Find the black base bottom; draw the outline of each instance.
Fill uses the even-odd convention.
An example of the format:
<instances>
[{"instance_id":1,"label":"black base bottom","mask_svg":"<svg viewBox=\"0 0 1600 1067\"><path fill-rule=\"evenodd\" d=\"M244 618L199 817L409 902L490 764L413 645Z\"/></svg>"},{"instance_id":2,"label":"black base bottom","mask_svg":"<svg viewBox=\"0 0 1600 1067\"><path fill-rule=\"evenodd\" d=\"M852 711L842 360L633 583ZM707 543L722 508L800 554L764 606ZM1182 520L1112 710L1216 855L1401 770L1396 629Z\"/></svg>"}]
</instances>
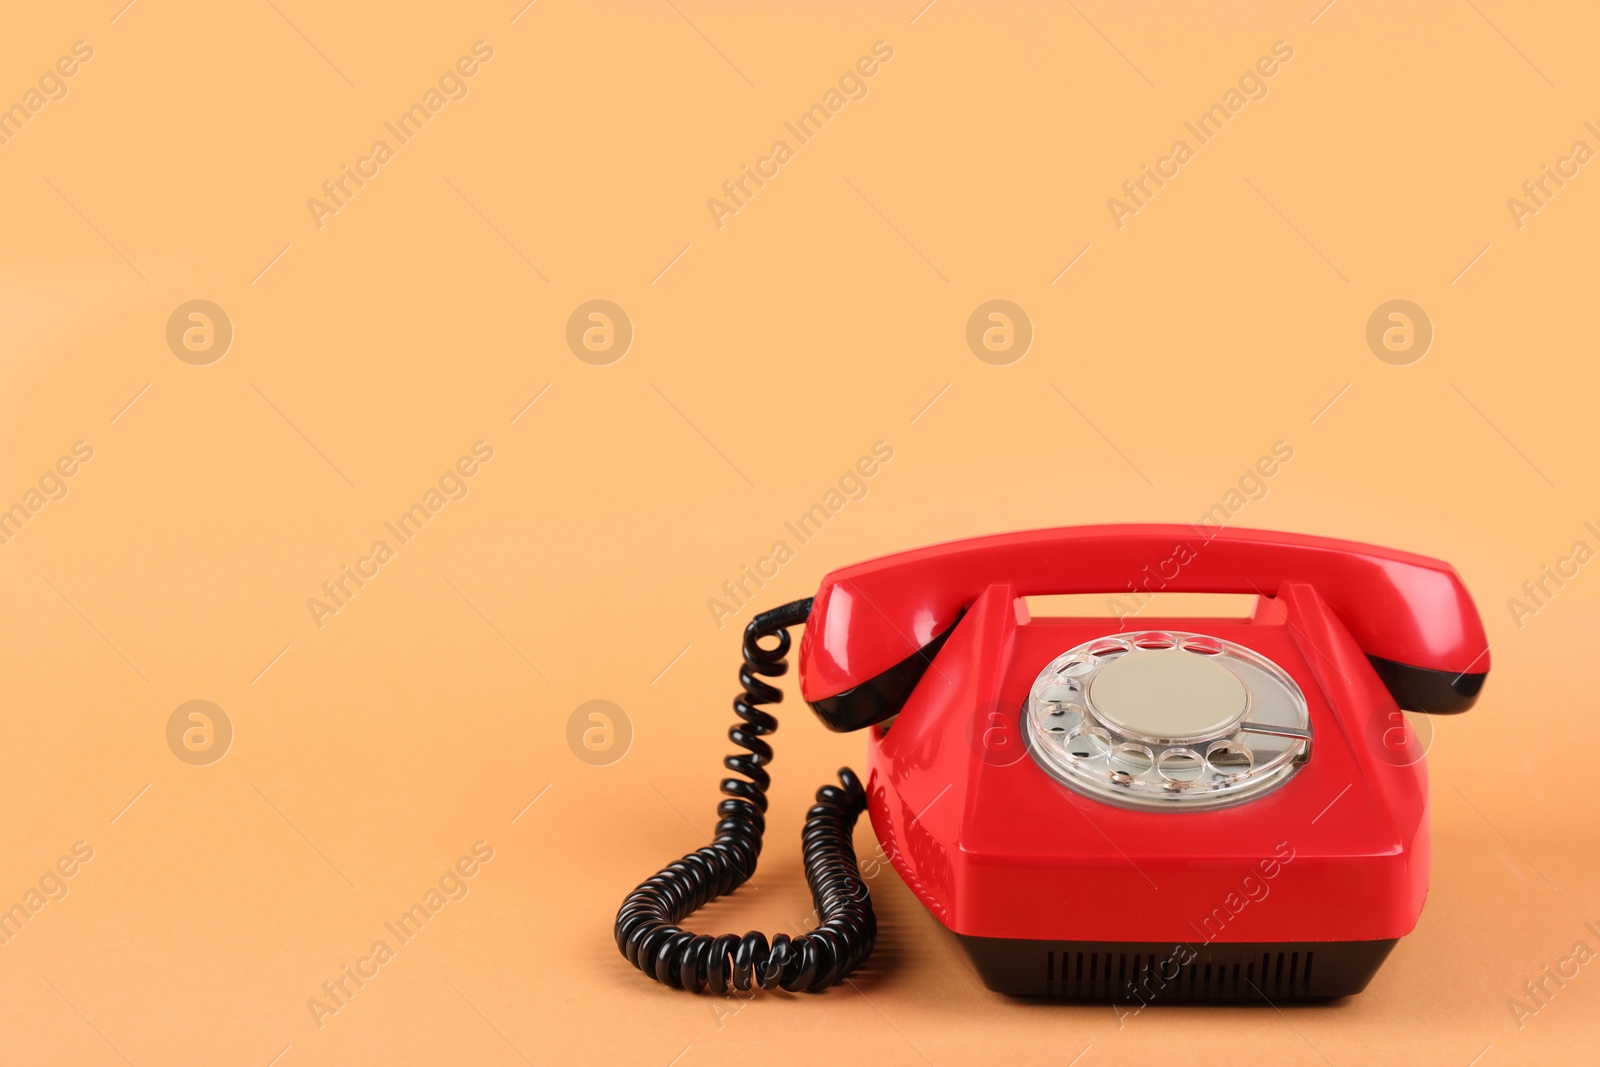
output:
<instances>
[{"instance_id":1,"label":"black base bottom","mask_svg":"<svg viewBox=\"0 0 1600 1067\"><path fill-rule=\"evenodd\" d=\"M1038 941L957 935L989 988L1006 994L1147 1002L1156 1001L1282 1000L1338 997L1361 993L1398 940L1332 942L1208 943Z\"/></svg>"}]
</instances>

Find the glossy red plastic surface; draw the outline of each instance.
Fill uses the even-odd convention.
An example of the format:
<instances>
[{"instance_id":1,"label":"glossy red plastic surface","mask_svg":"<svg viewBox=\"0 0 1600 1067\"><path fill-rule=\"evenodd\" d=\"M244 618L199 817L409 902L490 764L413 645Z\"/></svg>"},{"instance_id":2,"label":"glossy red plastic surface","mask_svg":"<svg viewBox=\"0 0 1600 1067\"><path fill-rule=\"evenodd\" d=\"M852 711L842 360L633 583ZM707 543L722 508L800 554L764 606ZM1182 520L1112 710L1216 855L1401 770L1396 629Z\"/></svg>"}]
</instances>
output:
<instances>
[{"instance_id":1,"label":"glossy red plastic surface","mask_svg":"<svg viewBox=\"0 0 1600 1067\"><path fill-rule=\"evenodd\" d=\"M1267 795L1233 807L1201 811L1127 810L1075 793L1047 774L1024 748L1019 717L1037 672L1063 651L1120 627L1109 619L1030 619L1018 596L1085 585L1068 574L1118 575L1141 555L1121 552L1110 564L1071 552L1074 530L1049 535L1024 535L1011 547L1018 559L1069 551L1045 578L987 581L897 719L870 732L868 807L881 844L902 878L945 925L957 933L999 938L1124 941L1241 942L1373 940L1400 937L1413 929L1426 895L1429 854L1426 775L1415 739L1364 655L1367 650L1440 666L1461 666L1481 649L1474 612L1435 626L1434 613L1454 606L1458 583L1441 563L1314 539L1264 540L1278 535L1237 536L1186 584L1192 589L1258 585L1273 594L1249 619L1136 619L1120 630L1173 629L1206 633L1253 648L1288 671L1305 691L1314 738L1311 758L1290 780ZM913 626L934 630L948 601L923 587L937 578L909 553L914 566L894 571L916 578L892 596L889 584L871 584L871 600ZM830 590L876 582L871 565L830 578ZM1378 600L1381 611L1361 610L1361 640L1350 617L1362 591ZM980 565L958 545L937 551L963 567ZM1145 529L1139 547L1147 550L1174 535ZM1423 603L1409 608L1394 599L1402 589ZM1290 578L1303 568L1316 573L1317 585Z\"/></svg>"},{"instance_id":2,"label":"glossy red plastic surface","mask_svg":"<svg viewBox=\"0 0 1600 1067\"><path fill-rule=\"evenodd\" d=\"M1312 585L1361 651L1399 663L1457 674L1488 671L1487 640L1472 601L1452 567L1435 559L1348 541L1267 531L1150 524L1059 528L982 537L900 553L835 571L823 579L800 646L802 693L809 702L837 695L904 661L950 624L993 583L1010 583L1019 595L1174 591L1279 595L1288 582Z\"/></svg>"}]
</instances>

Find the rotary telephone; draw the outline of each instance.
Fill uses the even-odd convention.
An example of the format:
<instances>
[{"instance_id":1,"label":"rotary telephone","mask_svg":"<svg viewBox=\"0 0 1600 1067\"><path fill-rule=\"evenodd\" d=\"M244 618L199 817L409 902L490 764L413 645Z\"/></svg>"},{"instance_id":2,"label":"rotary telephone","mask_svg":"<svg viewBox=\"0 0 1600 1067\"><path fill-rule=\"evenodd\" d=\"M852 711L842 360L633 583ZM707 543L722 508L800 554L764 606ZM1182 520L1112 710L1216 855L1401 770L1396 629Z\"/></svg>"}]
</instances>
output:
<instances>
[{"instance_id":1,"label":"rotary telephone","mask_svg":"<svg viewBox=\"0 0 1600 1067\"><path fill-rule=\"evenodd\" d=\"M1422 748L1399 711L1457 713L1473 705L1488 671L1487 641L1473 602L1453 568L1439 560L1352 542L1285 533L1158 524L1050 529L977 538L892 555L829 573L816 595L757 615L746 628L734 724L714 839L646 880L623 901L613 930L622 955L656 981L692 991L819 990L848 978L871 954L877 926L851 837L864 810L891 865L934 916L961 941L988 987L1003 993L1132 1000L1334 997L1361 992L1400 937L1413 929L1426 897L1430 845ZM801 625L801 695L832 731L869 731L866 780L847 769L818 790L802 831L803 860L819 923L805 935L695 934L677 925L707 901L738 888L752 875L762 844L778 689L766 680L786 673L791 627ZM1128 620L1030 617L1024 596L1131 591L1142 574L1142 591L1255 594L1250 617Z\"/></svg>"}]
</instances>

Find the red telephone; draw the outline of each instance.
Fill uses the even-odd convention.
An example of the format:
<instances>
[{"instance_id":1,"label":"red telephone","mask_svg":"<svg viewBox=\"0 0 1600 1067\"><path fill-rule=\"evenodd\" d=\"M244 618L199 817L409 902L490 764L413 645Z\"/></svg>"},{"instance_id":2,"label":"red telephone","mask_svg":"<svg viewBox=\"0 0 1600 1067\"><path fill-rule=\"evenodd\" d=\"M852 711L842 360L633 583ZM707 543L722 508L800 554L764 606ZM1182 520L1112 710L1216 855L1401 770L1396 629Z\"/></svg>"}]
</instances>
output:
<instances>
[{"instance_id":1,"label":"red telephone","mask_svg":"<svg viewBox=\"0 0 1600 1067\"><path fill-rule=\"evenodd\" d=\"M1051 529L986 537L904 552L830 573L815 596L759 615L747 626L729 769L714 842L669 865L624 899L614 930L620 952L647 975L678 988L819 990L844 979L868 958L877 928L850 834L864 809L891 864L931 912L961 940L989 988L1013 994L1148 1000L1334 997L1361 992L1398 939L1415 927L1426 894L1430 844L1423 753L1398 710L1457 713L1473 705L1488 671L1487 641L1473 602L1452 567L1438 560L1351 542L1291 534L1162 524ZM782 698L764 679L785 673L790 627L802 623L801 694L835 731L871 728L866 783L848 769L818 791L801 839L819 925L806 935L696 935L676 925L705 902L744 884L761 850L774 716L761 708ZM1250 617L1128 620L1029 617L1023 596L1123 591L1257 594Z\"/></svg>"}]
</instances>

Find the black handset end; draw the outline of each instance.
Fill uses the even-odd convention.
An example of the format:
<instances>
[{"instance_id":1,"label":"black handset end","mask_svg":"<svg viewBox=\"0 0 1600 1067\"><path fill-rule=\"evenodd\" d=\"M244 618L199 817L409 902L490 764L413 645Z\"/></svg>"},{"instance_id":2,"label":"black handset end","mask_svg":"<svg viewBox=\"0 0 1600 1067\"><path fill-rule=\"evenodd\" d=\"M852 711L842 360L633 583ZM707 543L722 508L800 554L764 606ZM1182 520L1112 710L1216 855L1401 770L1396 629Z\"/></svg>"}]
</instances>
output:
<instances>
[{"instance_id":1,"label":"black handset end","mask_svg":"<svg viewBox=\"0 0 1600 1067\"><path fill-rule=\"evenodd\" d=\"M831 697L809 702L814 712L829 729L838 732L855 731L885 721L898 713L959 621L959 615L953 623L922 648L886 671L850 689Z\"/></svg>"},{"instance_id":2,"label":"black handset end","mask_svg":"<svg viewBox=\"0 0 1600 1067\"><path fill-rule=\"evenodd\" d=\"M1368 659L1400 708L1407 710L1437 714L1463 712L1474 706L1488 673L1457 673L1413 666L1370 655Z\"/></svg>"}]
</instances>

